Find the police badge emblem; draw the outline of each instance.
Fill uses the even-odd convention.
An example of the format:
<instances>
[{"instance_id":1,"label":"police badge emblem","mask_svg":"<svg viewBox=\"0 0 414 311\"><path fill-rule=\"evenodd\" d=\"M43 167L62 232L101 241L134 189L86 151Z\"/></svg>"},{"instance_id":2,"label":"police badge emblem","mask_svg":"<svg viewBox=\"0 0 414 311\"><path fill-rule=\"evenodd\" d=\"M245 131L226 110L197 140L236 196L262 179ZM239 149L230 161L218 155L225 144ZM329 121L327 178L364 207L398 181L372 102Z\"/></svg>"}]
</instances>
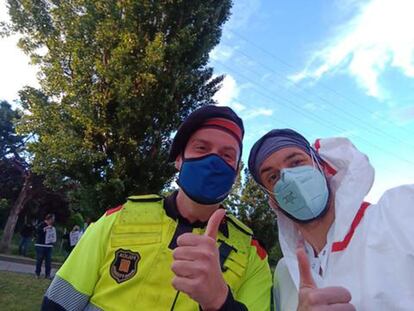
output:
<instances>
[{"instance_id":1,"label":"police badge emblem","mask_svg":"<svg viewBox=\"0 0 414 311\"><path fill-rule=\"evenodd\" d=\"M138 263L141 258L139 254L130 250L118 249L115 253L115 257L111 264L110 269L110 275L115 279L117 283L121 283L126 281L132 278L137 272L137 267Z\"/></svg>"}]
</instances>

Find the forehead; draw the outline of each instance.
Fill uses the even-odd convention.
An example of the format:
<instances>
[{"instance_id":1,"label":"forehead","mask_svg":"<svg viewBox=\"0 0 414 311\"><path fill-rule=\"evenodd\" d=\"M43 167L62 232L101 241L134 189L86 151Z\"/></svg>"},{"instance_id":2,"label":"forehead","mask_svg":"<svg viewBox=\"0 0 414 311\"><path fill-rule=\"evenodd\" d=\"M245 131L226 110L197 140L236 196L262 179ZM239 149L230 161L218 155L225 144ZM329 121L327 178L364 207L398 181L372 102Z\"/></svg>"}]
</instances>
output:
<instances>
[{"instance_id":1,"label":"forehead","mask_svg":"<svg viewBox=\"0 0 414 311\"><path fill-rule=\"evenodd\" d=\"M261 172L265 169L269 167L275 167L277 168L285 162L292 158L292 157L299 156L304 156L310 159L310 157L305 151L300 148L291 146L293 147L286 147L279 150L273 153L269 156L266 159L260 166L259 171Z\"/></svg>"},{"instance_id":2,"label":"forehead","mask_svg":"<svg viewBox=\"0 0 414 311\"><path fill-rule=\"evenodd\" d=\"M187 144L186 148L187 150L188 145L196 141L201 141L219 147L228 148L232 148L239 151L239 144L235 137L223 130L215 128L201 128L195 132L190 138Z\"/></svg>"}]
</instances>

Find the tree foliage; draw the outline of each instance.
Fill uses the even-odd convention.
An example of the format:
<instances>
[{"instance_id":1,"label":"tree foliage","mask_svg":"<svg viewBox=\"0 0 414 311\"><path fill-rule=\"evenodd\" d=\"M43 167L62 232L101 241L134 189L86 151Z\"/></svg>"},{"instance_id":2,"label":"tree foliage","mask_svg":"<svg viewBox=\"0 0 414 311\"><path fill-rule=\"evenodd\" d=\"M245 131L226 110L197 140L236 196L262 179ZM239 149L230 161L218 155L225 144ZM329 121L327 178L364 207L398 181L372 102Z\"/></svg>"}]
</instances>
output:
<instances>
[{"instance_id":1,"label":"tree foliage","mask_svg":"<svg viewBox=\"0 0 414 311\"><path fill-rule=\"evenodd\" d=\"M0 210L0 228L4 225L4 230L0 244L0 250L7 252L19 217L21 220L23 215L29 218L43 219L44 215L51 212L56 213L58 221L63 221L68 218L69 214L68 205L65 199L64 190L56 191L52 191L44 186L44 178L31 172L30 163L27 161L26 142L27 137L16 134L15 124L21 119L21 113L18 109L13 110L7 102L0 102Z\"/></svg>"},{"instance_id":2,"label":"tree foliage","mask_svg":"<svg viewBox=\"0 0 414 311\"><path fill-rule=\"evenodd\" d=\"M113 0L29 0L25 1L7 0L12 23L8 28L23 35L18 45L40 66L41 89L26 88L20 92L23 107L29 111L21 128L26 133L35 133L37 140L30 143L30 149L35 155L33 166L35 171L46 175L49 184L55 184L68 178L78 185L75 196L80 204L90 202L102 209L123 201L128 194L158 192L173 175L174 168L167 164L167 156L172 134L190 111L202 105L213 103L212 97L217 90L223 77L213 77L212 69L207 66L209 52L219 42L221 27L228 17L231 4L230 0L147 1Z\"/></svg>"},{"instance_id":3,"label":"tree foliage","mask_svg":"<svg viewBox=\"0 0 414 311\"><path fill-rule=\"evenodd\" d=\"M259 187L250 174L246 167L243 174L240 174L237 179L233 188L232 192L224 203L227 209L237 216L240 220L252 229L256 238L261 242L268 252L269 256L269 261L271 265L275 266L277 262L282 256L279 244L277 224L275 214L270 207L268 203L268 198L264 191Z\"/></svg>"},{"instance_id":4,"label":"tree foliage","mask_svg":"<svg viewBox=\"0 0 414 311\"><path fill-rule=\"evenodd\" d=\"M20 158L21 153L24 148L24 136L17 134L15 128L15 124L21 117L21 113L17 110L13 110L11 106L8 102L4 101L0 101L0 160L4 160L11 157L15 157Z\"/></svg>"},{"instance_id":5,"label":"tree foliage","mask_svg":"<svg viewBox=\"0 0 414 311\"><path fill-rule=\"evenodd\" d=\"M0 225L4 224L10 210L11 204L17 199L24 181L24 176L17 166L20 165L21 160L21 153L24 148L24 137L15 133L15 122L19 120L21 116L18 110L13 110L10 104L5 101L1 101L0 104L0 198L1 202L0 211Z\"/></svg>"}]
</instances>

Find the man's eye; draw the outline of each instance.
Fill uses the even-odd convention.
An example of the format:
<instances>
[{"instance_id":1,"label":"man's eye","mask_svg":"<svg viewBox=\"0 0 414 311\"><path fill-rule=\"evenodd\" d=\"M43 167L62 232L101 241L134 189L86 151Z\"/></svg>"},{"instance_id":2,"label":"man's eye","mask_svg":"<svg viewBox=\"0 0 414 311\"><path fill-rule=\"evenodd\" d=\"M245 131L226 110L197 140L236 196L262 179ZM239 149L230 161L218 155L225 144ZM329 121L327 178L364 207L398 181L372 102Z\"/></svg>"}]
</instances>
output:
<instances>
[{"instance_id":1,"label":"man's eye","mask_svg":"<svg viewBox=\"0 0 414 311\"><path fill-rule=\"evenodd\" d=\"M304 160L296 160L292 162L291 165L293 167L299 166L302 165L303 161Z\"/></svg>"},{"instance_id":2,"label":"man's eye","mask_svg":"<svg viewBox=\"0 0 414 311\"><path fill-rule=\"evenodd\" d=\"M229 160L233 160L234 157L230 154L224 154L224 157Z\"/></svg>"},{"instance_id":3,"label":"man's eye","mask_svg":"<svg viewBox=\"0 0 414 311\"><path fill-rule=\"evenodd\" d=\"M197 150L204 151L205 149L205 147L203 146L196 146L195 149Z\"/></svg>"},{"instance_id":4,"label":"man's eye","mask_svg":"<svg viewBox=\"0 0 414 311\"><path fill-rule=\"evenodd\" d=\"M268 179L269 181L269 183L274 184L276 181L278 177L277 174L273 174L271 175L270 175Z\"/></svg>"}]
</instances>

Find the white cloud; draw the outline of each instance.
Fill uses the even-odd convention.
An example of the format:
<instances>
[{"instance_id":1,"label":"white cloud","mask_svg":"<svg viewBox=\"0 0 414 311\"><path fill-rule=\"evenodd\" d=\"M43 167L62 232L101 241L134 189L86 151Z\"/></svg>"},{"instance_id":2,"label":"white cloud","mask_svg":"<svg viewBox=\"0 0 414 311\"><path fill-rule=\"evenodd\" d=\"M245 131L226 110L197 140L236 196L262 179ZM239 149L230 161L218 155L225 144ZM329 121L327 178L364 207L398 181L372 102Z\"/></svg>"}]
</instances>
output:
<instances>
[{"instance_id":1,"label":"white cloud","mask_svg":"<svg viewBox=\"0 0 414 311\"><path fill-rule=\"evenodd\" d=\"M260 5L260 0L238 0L233 2L232 13L230 20L227 25L230 29L236 29L244 27L248 27L251 22L253 15L259 11Z\"/></svg>"},{"instance_id":2,"label":"white cloud","mask_svg":"<svg viewBox=\"0 0 414 311\"><path fill-rule=\"evenodd\" d=\"M393 118L400 124L405 124L414 121L414 105L410 105L412 106L407 106L392 110L392 112L391 113Z\"/></svg>"},{"instance_id":3,"label":"white cloud","mask_svg":"<svg viewBox=\"0 0 414 311\"><path fill-rule=\"evenodd\" d=\"M5 38L0 38L0 66L1 70L0 81L0 98L9 101L10 103L14 100L18 98L18 91L22 89L24 85L29 85L35 87L39 86L36 76L36 67L28 64L30 60L16 45L18 40L16 36Z\"/></svg>"},{"instance_id":4,"label":"white cloud","mask_svg":"<svg viewBox=\"0 0 414 311\"><path fill-rule=\"evenodd\" d=\"M220 44L214 48L210 53L210 59L214 61L225 61L229 59L233 56L234 52L237 48L238 47L232 47L224 44Z\"/></svg>"},{"instance_id":5,"label":"white cloud","mask_svg":"<svg viewBox=\"0 0 414 311\"><path fill-rule=\"evenodd\" d=\"M243 105L237 102L233 102L232 105L232 107L235 111L240 112L246 109L246 106Z\"/></svg>"},{"instance_id":6,"label":"white cloud","mask_svg":"<svg viewBox=\"0 0 414 311\"><path fill-rule=\"evenodd\" d=\"M327 74L342 70L353 76L361 87L370 95L382 99L384 94L379 82L380 76L388 66L398 68L405 76L414 77L414 31L414 19L412 15L414 11L414 0L371 0L361 5L353 18L339 28L336 36L323 45L327 46L314 53L305 69L291 77L295 82L308 78L318 79Z\"/></svg>"},{"instance_id":7,"label":"white cloud","mask_svg":"<svg viewBox=\"0 0 414 311\"><path fill-rule=\"evenodd\" d=\"M269 116L273 115L273 111L272 109L264 108L256 108L258 109L253 109L249 110L242 114L243 121L244 120L246 120L254 118L261 116Z\"/></svg>"},{"instance_id":8,"label":"white cloud","mask_svg":"<svg viewBox=\"0 0 414 311\"><path fill-rule=\"evenodd\" d=\"M372 188L365 199L367 202L375 203L379 200L386 190L406 184L413 184L414 176L411 170L407 169L406 165L398 165L400 166L387 167L387 171L376 169L376 177Z\"/></svg>"},{"instance_id":9,"label":"white cloud","mask_svg":"<svg viewBox=\"0 0 414 311\"><path fill-rule=\"evenodd\" d=\"M39 86L36 76L36 67L28 64L30 60L17 46L18 36L15 35L7 38L0 38L0 66L1 70L0 79L0 100L6 100L11 103L18 98L18 91L22 89L24 85L29 85L35 87ZM5 1L0 0L0 21L9 21Z\"/></svg>"},{"instance_id":10,"label":"white cloud","mask_svg":"<svg viewBox=\"0 0 414 311\"><path fill-rule=\"evenodd\" d=\"M224 78L220 90L214 95L213 99L217 101L219 106L229 106L236 112L240 115L243 120L246 120L261 116L270 116L273 114L273 110L267 108L259 107L251 108L246 106L241 103L238 98L241 90L250 87L250 84L244 85L238 85L235 79L231 75L227 74Z\"/></svg>"},{"instance_id":11,"label":"white cloud","mask_svg":"<svg viewBox=\"0 0 414 311\"><path fill-rule=\"evenodd\" d=\"M0 21L9 21L8 10L6 6L6 1L4 0L0 0Z\"/></svg>"},{"instance_id":12,"label":"white cloud","mask_svg":"<svg viewBox=\"0 0 414 311\"><path fill-rule=\"evenodd\" d=\"M241 104L237 102L237 97L239 96L240 90L239 85L238 87L236 80L232 76L227 74L223 79L221 88L219 89L213 97L213 99L217 101L219 106L231 106L234 110L239 111L244 109L245 107Z\"/></svg>"}]
</instances>

